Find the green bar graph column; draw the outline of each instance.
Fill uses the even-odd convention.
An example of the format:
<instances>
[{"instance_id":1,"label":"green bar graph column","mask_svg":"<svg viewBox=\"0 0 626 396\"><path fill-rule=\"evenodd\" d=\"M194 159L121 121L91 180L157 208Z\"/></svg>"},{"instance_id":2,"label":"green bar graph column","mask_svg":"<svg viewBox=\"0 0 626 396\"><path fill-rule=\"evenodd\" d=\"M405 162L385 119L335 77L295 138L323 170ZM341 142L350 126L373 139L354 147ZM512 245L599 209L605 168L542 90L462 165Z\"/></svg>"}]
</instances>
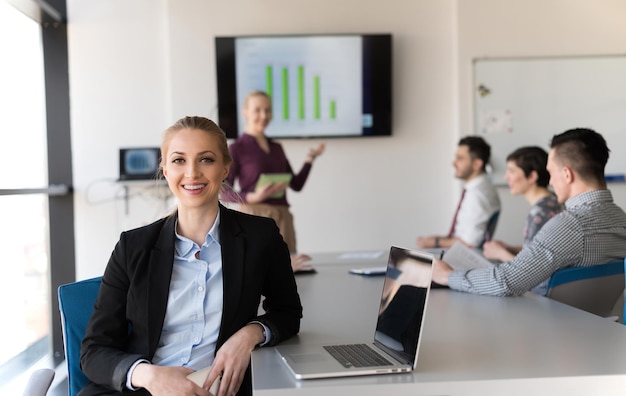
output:
<instances>
[{"instance_id":1,"label":"green bar graph column","mask_svg":"<svg viewBox=\"0 0 626 396\"><path fill-rule=\"evenodd\" d=\"M336 101L334 100L330 100L329 107L329 116L331 120L335 120L336 118Z\"/></svg>"},{"instance_id":2,"label":"green bar graph column","mask_svg":"<svg viewBox=\"0 0 626 396\"><path fill-rule=\"evenodd\" d=\"M282 70L282 110L283 120L289 120L289 109L288 76L288 70L285 66Z\"/></svg>"},{"instance_id":3,"label":"green bar graph column","mask_svg":"<svg viewBox=\"0 0 626 396\"><path fill-rule=\"evenodd\" d=\"M266 65L266 91L267 95L271 98L273 95L273 82L272 77L273 73L272 66L268 65L267 67Z\"/></svg>"},{"instance_id":4,"label":"green bar graph column","mask_svg":"<svg viewBox=\"0 0 626 396\"><path fill-rule=\"evenodd\" d=\"M320 102L320 80L319 76L314 76L313 80L314 100L314 117L317 121L321 119Z\"/></svg>"},{"instance_id":5,"label":"green bar graph column","mask_svg":"<svg viewBox=\"0 0 626 396\"><path fill-rule=\"evenodd\" d=\"M300 120L304 120L305 116L304 99L304 66L298 66L298 115Z\"/></svg>"}]
</instances>

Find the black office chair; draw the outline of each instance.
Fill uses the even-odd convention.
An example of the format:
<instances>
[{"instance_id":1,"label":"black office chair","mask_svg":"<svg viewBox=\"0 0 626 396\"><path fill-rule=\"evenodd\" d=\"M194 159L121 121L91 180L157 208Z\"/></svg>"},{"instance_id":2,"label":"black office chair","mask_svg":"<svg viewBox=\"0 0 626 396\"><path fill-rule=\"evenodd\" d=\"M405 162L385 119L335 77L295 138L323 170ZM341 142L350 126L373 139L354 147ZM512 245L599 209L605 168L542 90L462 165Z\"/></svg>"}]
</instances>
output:
<instances>
[{"instance_id":1,"label":"black office chair","mask_svg":"<svg viewBox=\"0 0 626 396\"><path fill-rule=\"evenodd\" d=\"M496 227L498 222L500 211L495 211L491 216L488 221L483 238L483 239L479 245L478 248L482 248L485 242L486 242L492 239L494 235Z\"/></svg>"},{"instance_id":2,"label":"black office chair","mask_svg":"<svg viewBox=\"0 0 626 396\"><path fill-rule=\"evenodd\" d=\"M615 304L625 290L625 260L621 259L604 264L581 267L569 267L558 270L549 278L547 297L603 317L609 317ZM622 314L622 323L625 319L626 310Z\"/></svg>"}]
</instances>

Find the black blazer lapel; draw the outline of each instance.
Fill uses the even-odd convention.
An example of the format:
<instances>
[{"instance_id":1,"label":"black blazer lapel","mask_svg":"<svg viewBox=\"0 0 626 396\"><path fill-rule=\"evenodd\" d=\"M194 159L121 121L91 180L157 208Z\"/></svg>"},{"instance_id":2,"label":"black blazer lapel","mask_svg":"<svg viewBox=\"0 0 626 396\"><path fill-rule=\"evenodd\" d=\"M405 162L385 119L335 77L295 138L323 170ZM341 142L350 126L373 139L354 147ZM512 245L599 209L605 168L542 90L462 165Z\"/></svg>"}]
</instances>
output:
<instances>
[{"instance_id":1,"label":"black blazer lapel","mask_svg":"<svg viewBox=\"0 0 626 396\"><path fill-rule=\"evenodd\" d=\"M163 226L150 255L148 269L147 300L148 302L147 313L149 352L150 359L154 355L161 335L168 302L169 290L173 267L175 237L176 215L172 215L166 221Z\"/></svg>"},{"instance_id":2,"label":"black blazer lapel","mask_svg":"<svg viewBox=\"0 0 626 396\"><path fill-rule=\"evenodd\" d=\"M245 250L245 236L242 231L241 227L233 215L231 210L220 205L220 241L222 253L222 266L224 290L224 301L221 327L218 342L221 345L230 334L229 327L234 324L237 313L236 309L239 304L241 290L243 286Z\"/></svg>"}]
</instances>

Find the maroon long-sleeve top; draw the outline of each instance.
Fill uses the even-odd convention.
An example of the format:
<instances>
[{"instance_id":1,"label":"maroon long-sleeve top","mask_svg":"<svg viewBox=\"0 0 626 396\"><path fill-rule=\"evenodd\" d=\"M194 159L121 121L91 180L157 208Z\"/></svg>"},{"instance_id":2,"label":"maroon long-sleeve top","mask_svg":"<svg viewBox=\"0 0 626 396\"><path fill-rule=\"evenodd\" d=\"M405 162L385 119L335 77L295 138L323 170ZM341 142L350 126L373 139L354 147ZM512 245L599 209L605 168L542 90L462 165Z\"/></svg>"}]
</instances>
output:
<instances>
[{"instance_id":1,"label":"maroon long-sleeve top","mask_svg":"<svg viewBox=\"0 0 626 396\"><path fill-rule=\"evenodd\" d=\"M289 187L295 191L301 191L308 177L311 167L311 163L305 162L298 174L294 173L280 143L268 138L270 152L266 153L258 144L255 138L248 134L243 134L228 147L233 159L226 182L234 186L237 179L240 189L239 194L245 203L247 194L254 191L260 175L264 173L290 173L292 177ZM264 203L275 205L282 205L289 206L286 193L280 198L268 198ZM234 191L226 191L221 198L226 201L235 202L239 201Z\"/></svg>"}]
</instances>

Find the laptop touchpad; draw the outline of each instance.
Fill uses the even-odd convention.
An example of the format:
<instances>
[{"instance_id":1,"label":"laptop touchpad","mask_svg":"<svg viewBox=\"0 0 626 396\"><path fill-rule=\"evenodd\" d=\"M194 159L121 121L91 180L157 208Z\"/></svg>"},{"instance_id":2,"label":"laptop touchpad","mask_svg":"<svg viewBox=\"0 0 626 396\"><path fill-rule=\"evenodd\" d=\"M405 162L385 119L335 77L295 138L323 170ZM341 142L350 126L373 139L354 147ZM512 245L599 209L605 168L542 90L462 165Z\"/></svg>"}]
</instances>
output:
<instances>
[{"instance_id":1,"label":"laptop touchpad","mask_svg":"<svg viewBox=\"0 0 626 396\"><path fill-rule=\"evenodd\" d=\"M320 353L309 353L305 354L290 354L289 356L294 362L299 363L307 363L324 361L328 360L328 356Z\"/></svg>"}]
</instances>

